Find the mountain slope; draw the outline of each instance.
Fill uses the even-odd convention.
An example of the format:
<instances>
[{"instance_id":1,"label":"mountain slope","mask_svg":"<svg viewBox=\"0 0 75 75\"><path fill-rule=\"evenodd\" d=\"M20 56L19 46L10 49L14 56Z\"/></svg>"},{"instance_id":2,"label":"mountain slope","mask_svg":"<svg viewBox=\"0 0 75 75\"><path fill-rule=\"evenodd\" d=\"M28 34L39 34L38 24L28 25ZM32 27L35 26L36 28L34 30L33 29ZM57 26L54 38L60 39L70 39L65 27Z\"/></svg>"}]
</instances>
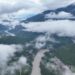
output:
<instances>
[{"instance_id":1,"label":"mountain slope","mask_svg":"<svg viewBox=\"0 0 75 75\"><path fill-rule=\"evenodd\" d=\"M25 20L22 21L26 23L29 22L39 22L48 20L49 19L45 17L47 14L54 13L57 15L58 14L61 12L64 12L72 14L74 17L75 15L75 5L73 4L70 5L65 7L64 7L53 10L47 10L39 14L29 18ZM68 18L66 19L75 20L75 18ZM61 18L62 18L62 17L61 16ZM55 19L56 19L56 18L55 17Z\"/></svg>"}]
</instances>

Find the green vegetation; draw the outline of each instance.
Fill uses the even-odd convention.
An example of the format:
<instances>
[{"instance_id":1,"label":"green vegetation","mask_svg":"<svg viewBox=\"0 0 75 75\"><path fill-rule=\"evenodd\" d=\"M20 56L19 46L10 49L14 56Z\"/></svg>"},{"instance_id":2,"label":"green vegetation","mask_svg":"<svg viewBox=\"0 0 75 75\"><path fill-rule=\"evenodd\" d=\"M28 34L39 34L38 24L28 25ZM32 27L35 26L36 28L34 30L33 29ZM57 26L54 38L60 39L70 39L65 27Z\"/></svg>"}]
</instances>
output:
<instances>
[{"instance_id":1,"label":"green vegetation","mask_svg":"<svg viewBox=\"0 0 75 75\"><path fill-rule=\"evenodd\" d=\"M73 43L64 43L64 44L58 47L56 47L51 51L47 53L45 53L45 56L42 60L43 64L42 62L41 64L40 68L41 66L41 71L42 75L56 75L58 74L53 74L55 73L46 67L47 63L48 63L52 62L49 60L54 57L56 57L61 60L64 64L69 66L70 68L71 66L75 67L75 44ZM74 69L74 71L75 71L75 70Z\"/></svg>"},{"instance_id":2,"label":"green vegetation","mask_svg":"<svg viewBox=\"0 0 75 75\"><path fill-rule=\"evenodd\" d=\"M55 50L54 55L58 57L62 62L68 65L72 65L75 66L75 44L69 44L67 45L63 46L65 47L61 47Z\"/></svg>"},{"instance_id":3,"label":"green vegetation","mask_svg":"<svg viewBox=\"0 0 75 75\"><path fill-rule=\"evenodd\" d=\"M22 37L14 36L7 36L0 38L0 44L26 44L24 43L28 42L32 40L31 38Z\"/></svg>"},{"instance_id":4,"label":"green vegetation","mask_svg":"<svg viewBox=\"0 0 75 75\"><path fill-rule=\"evenodd\" d=\"M52 72L46 68L42 63L40 66L41 67L41 71L42 75L55 75L53 71Z\"/></svg>"}]
</instances>

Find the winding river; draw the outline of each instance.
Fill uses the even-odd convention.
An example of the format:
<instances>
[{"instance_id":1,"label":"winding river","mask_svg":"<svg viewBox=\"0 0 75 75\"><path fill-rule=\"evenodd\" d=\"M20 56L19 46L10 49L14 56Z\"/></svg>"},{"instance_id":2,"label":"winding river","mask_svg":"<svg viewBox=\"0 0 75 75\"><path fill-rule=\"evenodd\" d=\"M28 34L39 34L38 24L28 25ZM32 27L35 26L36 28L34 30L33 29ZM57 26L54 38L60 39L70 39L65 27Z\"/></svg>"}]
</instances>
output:
<instances>
[{"instance_id":1,"label":"winding river","mask_svg":"<svg viewBox=\"0 0 75 75\"><path fill-rule=\"evenodd\" d=\"M42 61L42 57L43 57L45 52L48 52L48 50L40 50L36 55L33 62L33 66L32 70L31 75L41 75L40 65L41 59Z\"/></svg>"}]
</instances>

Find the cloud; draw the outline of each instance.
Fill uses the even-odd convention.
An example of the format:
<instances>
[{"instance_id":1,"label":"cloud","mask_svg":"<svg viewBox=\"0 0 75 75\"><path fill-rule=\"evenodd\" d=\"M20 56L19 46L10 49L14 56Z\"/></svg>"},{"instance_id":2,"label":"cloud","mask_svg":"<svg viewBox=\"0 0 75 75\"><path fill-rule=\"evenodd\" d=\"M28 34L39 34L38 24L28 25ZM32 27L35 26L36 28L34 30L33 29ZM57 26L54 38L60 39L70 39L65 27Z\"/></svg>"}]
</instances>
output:
<instances>
[{"instance_id":1,"label":"cloud","mask_svg":"<svg viewBox=\"0 0 75 75\"><path fill-rule=\"evenodd\" d=\"M46 32L52 34L56 33L57 34L61 36L75 36L75 21L65 20L57 20L59 21L47 20L49 21L41 22L35 22L29 23L24 26L26 27L25 31L39 32Z\"/></svg>"},{"instance_id":2,"label":"cloud","mask_svg":"<svg viewBox=\"0 0 75 75\"><path fill-rule=\"evenodd\" d=\"M41 4L39 4L32 0L0 0L0 18L8 19L8 18L12 19L11 18L15 19L14 18L18 19L23 18L25 19L34 15L44 10L44 9ZM34 12L35 12L35 13L34 14Z\"/></svg>"},{"instance_id":3,"label":"cloud","mask_svg":"<svg viewBox=\"0 0 75 75\"><path fill-rule=\"evenodd\" d=\"M19 59L18 63L23 65L27 64L27 59L23 56L22 55Z\"/></svg>"},{"instance_id":4,"label":"cloud","mask_svg":"<svg viewBox=\"0 0 75 75\"><path fill-rule=\"evenodd\" d=\"M0 0L0 14L7 13L17 12L18 11L24 9L28 10L29 9L36 8L40 7L33 1L29 0L28 1L24 0L2 0L4 1Z\"/></svg>"},{"instance_id":5,"label":"cloud","mask_svg":"<svg viewBox=\"0 0 75 75\"><path fill-rule=\"evenodd\" d=\"M0 44L0 66L2 62L2 64L3 64L7 62L9 57L14 55L14 51L15 53L18 49L18 51L23 48L19 45L8 45Z\"/></svg>"},{"instance_id":6,"label":"cloud","mask_svg":"<svg viewBox=\"0 0 75 75\"><path fill-rule=\"evenodd\" d=\"M46 15L45 17L48 18L73 18L73 15L71 13L67 13L67 12L62 11L57 14L53 12Z\"/></svg>"},{"instance_id":7,"label":"cloud","mask_svg":"<svg viewBox=\"0 0 75 75\"><path fill-rule=\"evenodd\" d=\"M1 2L0 0L0 13L6 13L15 12L21 9L26 8L26 9L30 7L31 7L31 6L30 2L27 1L26 3L25 0L21 1L22 0L16 1L18 0L14 1L16 0L11 1L13 0L9 1L10 0L6 1L5 0Z\"/></svg>"},{"instance_id":8,"label":"cloud","mask_svg":"<svg viewBox=\"0 0 75 75\"><path fill-rule=\"evenodd\" d=\"M23 20L24 20L30 17L38 14L42 12L42 10L38 8L37 9L34 8L30 9L23 9L18 11L14 13L13 12L11 18L13 16L14 19ZM35 13L34 14L34 12L35 12Z\"/></svg>"},{"instance_id":9,"label":"cloud","mask_svg":"<svg viewBox=\"0 0 75 75\"><path fill-rule=\"evenodd\" d=\"M13 57L15 52L19 52L23 50L23 47L20 45L16 45L14 44L10 45L0 44L0 75L3 74L7 74L7 73L11 74L15 74L15 70L19 70L27 65L27 58L23 56L19 57L20 58L16 61L15 61L11 63L13 64L9 65L6 63L11 59L12 55ZM27 72L27 67L26 70Z\"/></svg>"},{"instance_id":10,"label":"cloud","mask_svg":"<svg viewBox=\"0 0 75 75\"><path fill-rule=\"evenodd\" d=\"M14 29L16 26L21 24L20 21L16 20L13 20L9 19L11 20L7 19L10 21L5 21L5 22L2 20L0 20L0 24L4 25L4 26L8 27L9 30Z\"/></svg>"},{"instance_id":11,"label":"cloud","mask_svg":"<svg viewBox=\"0 0 75 75\"><path fill-rule=\"evenodd\" d=\"M18 18L19 19L19 18L27 18L33 15L35 15L35 13L37 14L38 12L41 12L41 9L40 8L41 6L40 5L38 6L38 4L30 0L27 1L27 0L0 0L0 19L3 19L4 18L4 19L11 19L12 17L13 19L16 18L16 19ZM34 12L36 12L34 13ZM23 17L23 16L25 16Z\"/></svg>"},{"instance_id":12,"label":"cloud","mask_svg":"<svg viewBox=\"0 0 75 75\"><path fill-rule=\"evenodd\" d=\"M35 39L36 43L35 44L35 48L40 49L46 45L46 42L47 40L45 36L40 36Z\"/></svg>"},{"instance_id":13,"label":"cloud","mask_svg":"<svg viewBox=\"0 0 75 75\"><path fill-rule=\"evenodd\" d=\"M70 66L65 65L61 60L56 57L52 58L49 60L53 63L47 63L46 68L48 68L48 70L50 70L54 72L54 73L58 75L58 74L65 75L75 75L75 73L71 71L72 70L68 67ZM62 68L61 69L61 67L62 67Z\"/></svg>"},{"instance_id":14,"label":"cloud","mask_svg":"<svg viewBox=\"0 0 75 75\"><path fill-rule=\"evenodd\" d=\"M61 43L60 42L56 40L52 37L50 37L50 36L47 32L45 35L41 35L36 38L35 41L35 48L40 49L44 48L47 44L48 47L47 42L57 43ZM49 45L50 48L52 48L52 45Z\"/></svg>"},{"instance_id":15,"label":"cloud","mask_svg":"<svg viewBox=\"0 0 75 75\"><path fill-rule=\"evenodd\" d=\"M46 9L54 9L64 6L66 6L74 2L75 2L75 0L62 0L64 1L60 0L0 0L0 14L7 14L12 13L16 13L16 14L20 12L21 11L20 15L21 14L22 14L26 16L28 11L29 12L31 13L27 15L33 14L32 15L35 13L34 12L36 13L40 11L44 11ZM23 12L27 13L25 14L21 13ZM24 10L26 11L23 11ZM32 12L33 12L33 13L32 14ZM13 14L11 14L11 15L12 15Z\"/></svg>"},{"instance_id":16,"label":"cloud","mask_svg":"<svg viewBox=\"0 0 75 75\"><path fill-rule=\"evenodd\" d=\"M70 4L75 2L75 0L62 0L64 1L60 0L42 0L40 1L44 4L43 5L50 9L55 9L60 7L64 7Z\"/></svg>"}]
</instances>

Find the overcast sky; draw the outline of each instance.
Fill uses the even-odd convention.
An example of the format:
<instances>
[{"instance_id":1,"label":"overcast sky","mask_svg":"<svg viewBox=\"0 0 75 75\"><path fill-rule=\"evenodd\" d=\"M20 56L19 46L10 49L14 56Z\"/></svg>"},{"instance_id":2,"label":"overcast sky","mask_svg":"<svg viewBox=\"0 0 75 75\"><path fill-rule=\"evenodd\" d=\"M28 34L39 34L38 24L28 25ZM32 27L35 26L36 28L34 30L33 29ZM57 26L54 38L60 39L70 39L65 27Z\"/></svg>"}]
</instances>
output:
<instances>
[{"instance_id":1,"label":"overcast sky","mask_svg":"<svg viewBox=\"0 0 75 75\"><path fill-rule=\"evenodd\" d=\"M49 8L50 9L54 9L60 7L65 6L71 3L75 2L75 0L0 0L0 15L4 14L8 14L8 13L12 14L13 13L17 16L18 16L22 17L22 14L27 16L27 18L30 14L30 16L38 13L45 10L45 9ZM17 14L18 14L19 15L17 15Z\"/></svg>"}]
</instances>

